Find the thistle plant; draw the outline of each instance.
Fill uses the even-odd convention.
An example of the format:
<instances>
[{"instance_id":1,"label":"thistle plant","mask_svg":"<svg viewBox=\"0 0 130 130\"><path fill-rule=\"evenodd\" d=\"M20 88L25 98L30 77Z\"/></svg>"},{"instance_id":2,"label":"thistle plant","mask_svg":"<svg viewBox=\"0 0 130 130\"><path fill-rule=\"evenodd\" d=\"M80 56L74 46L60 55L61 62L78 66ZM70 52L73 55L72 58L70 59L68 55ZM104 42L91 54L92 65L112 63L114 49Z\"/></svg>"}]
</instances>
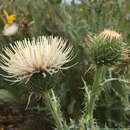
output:
<instances>
[{"instance_id":1,"label":"thistle plant","mask_svg":"<svg viewBox=\"0 0 130 130\"><path fill-rule=\"evenodd\" d=\"M125 45L123 42L122 35L112 30L107 30L109 29L105 30L98 35L93 37L90 37L90 41L88 42L87 47L84 48L85 52L86 54L87 52L88 57L91 62L91 63L95 65L95 74L93 82L93 85L88 87L88 88L87 92L86 90L87 96L84 96L87 98L86 109L87 113L82 119L82 121L85 117L85 121L89 122L93 121L93 114L95 107L97 99L98 99L103 88L104 87L100 85L103 75L105 65L107 68L111 67L115 65L119 64L122 59L124 55L125 49Z\"/></svg>"},{"instance_id":2,"label":"thistle plant","mask_svg":"<svg viewBox=\"0 0 130 130\"><path fill-rule=\"evenodd\" d=\"M0 54L1 58L1 62L2 61L0 66L7 74L3 75L6 79L14 83L19 82L25 83L29 85L34 93L40 93L45 100L47 108L50 112L52 116L56 123L56 126L58 130L63 130L65 126L65 122L63 118L62 114L60 110L60 105L57 99L54 94L53 90L50 88L55 87L58 81L60 70L67 69L70 67L64 67L63 65L69 62L73 59L73 55L72 46L69 46L66 41L60 38L51 36L49 37L41 36L36 39L34 37L32 40L26 39L22 41L18 41L13 44L14 45L10 44L10 46L3 49L3 54Z\"/></svg>"}]
</instances>

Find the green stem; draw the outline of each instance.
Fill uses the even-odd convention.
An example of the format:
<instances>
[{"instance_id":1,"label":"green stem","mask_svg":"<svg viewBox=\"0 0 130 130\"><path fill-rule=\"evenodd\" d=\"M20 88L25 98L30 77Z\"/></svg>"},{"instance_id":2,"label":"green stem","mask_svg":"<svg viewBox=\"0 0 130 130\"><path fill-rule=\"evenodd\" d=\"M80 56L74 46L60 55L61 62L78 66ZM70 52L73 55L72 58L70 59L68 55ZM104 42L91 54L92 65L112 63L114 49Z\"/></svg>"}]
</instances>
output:
<instances>
[{"instance_id":1,"label":"green stem","mask_svg":"<svg viewBox=\"0 0 130 130\"><path fill-rule=\"evenodd\" d=\"M96 69L96 73L95 73L93 85L91 91L90 100L88 104L88 116L90 120L93 119L93 113L95 106L96 101L98 98L100 94L102 88L100 87L99 87L101 76L102 78L103 67L99 66L97 66Z\"/></svg>"},{"instance_id":2,"label":"green stem","mask_svg":"<svg viewBox=\"0 0 130 130\"><path fill-rule=\"evenodd\" d=\"M53 92L53 90L51 91L52 95L51 93L50 95L50 91L47 91L43 93L43 96L45 100L47 107L49 110L52 116L56 123L56 128L57 126L58 130L64 130L63 124L63 120L61 112L59 108L58 101L57 101L55 96Z\"/></svg>"}]
</instances>

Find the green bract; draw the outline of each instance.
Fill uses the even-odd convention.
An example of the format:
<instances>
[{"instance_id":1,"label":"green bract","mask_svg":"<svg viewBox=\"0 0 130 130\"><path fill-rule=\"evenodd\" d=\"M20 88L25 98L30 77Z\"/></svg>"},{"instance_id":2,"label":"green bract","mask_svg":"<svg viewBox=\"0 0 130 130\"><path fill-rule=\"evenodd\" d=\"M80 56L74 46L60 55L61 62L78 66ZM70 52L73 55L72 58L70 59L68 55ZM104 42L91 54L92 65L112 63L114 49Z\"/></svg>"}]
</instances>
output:
<instances>
[{"instance_id":1,"label":"green bract","mask_svg":"<svg viewBox=\"0 0 130 130\"><path fill-rule=\"evenodd\" d=\"M86 50L89 57L90 61L97 65L102 65L111 66L117 64L122 58L124 50L124 42L123 44L122 40L112 39L113 40L107 39L105 39L99 36L95 36L97 37L91 37L89 42L87 46L87 50Z\"/></svg>"},{"instance_id":2,"label":"green bract","mask_svg":"<svg viewBox=\"0 0 130 130\"><path fill-rule=\"evenodd\" d=\"M55 87L58 83L61 78L59 77L61 77L60 73L57 73L52 75L46 74L46 77L43 77L42 73L35 73L30 79L27 84L28 84L32 91L38 93L43 93L45 91L51 90L50 89Z\"/></svg>"}]
</instances>

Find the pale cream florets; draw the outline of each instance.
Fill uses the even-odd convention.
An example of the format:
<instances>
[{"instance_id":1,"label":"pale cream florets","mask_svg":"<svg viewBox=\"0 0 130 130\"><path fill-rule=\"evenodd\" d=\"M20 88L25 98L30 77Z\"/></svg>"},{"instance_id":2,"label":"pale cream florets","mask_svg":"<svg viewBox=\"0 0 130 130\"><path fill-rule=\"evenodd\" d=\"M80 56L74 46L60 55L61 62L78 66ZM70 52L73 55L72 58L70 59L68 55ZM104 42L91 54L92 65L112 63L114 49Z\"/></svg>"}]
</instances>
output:
<instances>
[{"instance_id":1,"label":"pale cream florets","mask_svg":"<svg viewBox=\"0 0 130 130\"><path fill-rule=\"evenodd\" d=\"M4 36L11 36L15 35L18 31L18 26L14 23L8 26L9 27L4 28L3 33Z\"/></svg>"},{"instance_id":2,"label":"pale cream florets","mask_svg":"<svg viewBox=\"0 0 130 130\"><path fill-rule=\"evenodd\" d=\"M31 41L26 39L22 41L16 41L14 45L10 44L10 47L4 49L4 53L6 54L0 54L2 62L2 63L0 66L2 69L8 73L8 74L9 75L4 77L10 78L14 78L16 79L12 82L16 82L21 81L25 79L29 80L32 75L36 73L42 73L44 78L45 77L47 72L48 73L51 75L57 72L62 69L67 69L70 67L63 67L64 64L67 63L73 59L73 55L72 46L68 46L67 43L67 42L60 38L51 36L49 37L42 36L35 39L34 37Z\"/></svg>"},{"instance_id":3,"label":"pale cream florets","mask_svg":"<svg viewBox=\"0 0 130 130\"><path fill-rule=\"evenodd\" d=\"M122 35L112 30L106 29L104 31L99 34L99 36L105 39L111 40L110 41L114 39L117 40L121 40L122 39Z\"/></svg>"}]
</instances>

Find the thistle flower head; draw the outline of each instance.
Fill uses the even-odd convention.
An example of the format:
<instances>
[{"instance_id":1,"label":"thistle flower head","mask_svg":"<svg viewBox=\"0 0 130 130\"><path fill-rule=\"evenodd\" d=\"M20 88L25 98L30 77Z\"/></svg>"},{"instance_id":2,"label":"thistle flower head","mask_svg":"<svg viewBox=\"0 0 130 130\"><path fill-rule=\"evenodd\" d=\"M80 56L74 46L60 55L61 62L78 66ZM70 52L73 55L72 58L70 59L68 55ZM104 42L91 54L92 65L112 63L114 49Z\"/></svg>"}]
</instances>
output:
<instances>
[{"instance_id":1,"label":"thistle flower head","mask_svg":"<svg viewBox=\"0 0 130 130\"><path fill-rule=\"evenodd\" d=\"M109 30L105 30L105 31L100 33L99 35L92 37L90 37L90 39L87 45L87 53L90 59L94 64L98 65L102 66L100 65L112 66L119 63L123 57L124 53L124 48L125 44L123 43L121 34L119 34L113 31Z\"/></svg>"},{"instance_id":2,"label":"thistle flower head","mask_svg":"<svg viewBox=\"0 0 130 130\"><path fill-rule=\"evenodd\" d=\"M45 78L47 74L52 75L60 70L64 69L68 69L70 67L64 67L62 66L72 60L73 56L72 50L72 46L67 46L67 42L60 38L51 36L49 37L41 36L36 39L34 38L31 40L26 39L22 41L16 41L14 45L10 44L10 47L4 49L4 54L0 54L2 62L2 63L0 66L2 69L8 73L8 74L9 75L4 77L10 78L14 78L16 80L10 80L13 82L17 82L25 80L25 78L28 82L29 80L33 75L38 73L42 74L42 77Z\"/></svg>"},{"instance_id":3,"label":"thistle flower head","mask_svg":"<svg viewBox=\"0 0 130 130\"><path fill-rule=\"evenodd\" d=\"M110 41L115 39L116 40L121 40L122 39L122 35L112 30L106 29L104 31L99 34L99 36L103 38L103 39L107 39L110 40Z\"/></svg>"}]
</instances>

